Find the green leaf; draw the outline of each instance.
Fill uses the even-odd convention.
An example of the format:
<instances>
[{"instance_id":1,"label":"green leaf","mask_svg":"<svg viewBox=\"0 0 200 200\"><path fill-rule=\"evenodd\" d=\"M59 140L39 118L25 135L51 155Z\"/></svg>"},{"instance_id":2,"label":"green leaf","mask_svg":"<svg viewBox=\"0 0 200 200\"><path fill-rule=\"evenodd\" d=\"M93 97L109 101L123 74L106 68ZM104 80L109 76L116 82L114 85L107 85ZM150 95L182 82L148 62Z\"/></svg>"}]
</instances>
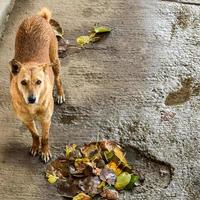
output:
<instances>
[{"instance_id":1,"label":"green leaf","mask_svg":"<svg viewBox=\"0 0 200 200\"><path fill-rule=\"evenodd\" d=\"M107 162L108 161L109 162L112 158L114 155L115 154L111 151L112 152L106 151L104 151L104 156Z\"/></svg>"},{"instance_id":2,"label":"green leaf","mask_svg":"<svg viewBox=\"0 0 200 200\"><path fill-rule=\"evenodd\" d=\"M130 190L135 186L135 182L136 184L139 180L141 178L137 175L131 175L131 179L129 183L126 187L125 189Z\"/></svg>"},{"instance_id":3,"label":"green leaf","mask_svg":"<svg viewBox=\"0 0 200 200\"><path fill-rule=\"evenodd\" d=\"M122 172L117 178L117 180L115 184L115 188L118 190L121 190L125 188L129 183L131 179L131 174L130 174L127 172Z\"/></svg>"}]
</instances>

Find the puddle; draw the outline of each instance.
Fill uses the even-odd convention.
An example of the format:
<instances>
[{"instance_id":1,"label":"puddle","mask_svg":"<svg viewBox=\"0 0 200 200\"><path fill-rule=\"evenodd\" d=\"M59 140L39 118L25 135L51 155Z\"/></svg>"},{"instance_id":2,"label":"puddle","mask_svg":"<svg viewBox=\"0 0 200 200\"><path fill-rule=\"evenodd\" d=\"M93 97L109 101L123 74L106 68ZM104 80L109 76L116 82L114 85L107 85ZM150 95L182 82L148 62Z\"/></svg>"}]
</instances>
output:
<instances>
[{"instance_id":1,"label":"puddle","mask_svg":"<svg viewBox=\"0 0 200 200\"><path fill-rule=\"evenodd\" d=\"M126 156L129 162L144 175L145 179L143 186L135 188L135 192L140 193L144 193L144 192L154 188L167 188L171 181L173 176L174 170L174 168L169 164L158 160L152 156L145 152L142 152L136 148L131 146L123 145L124 148L126 152Z\"/></svg>"},{"instance_id":2,"label":"puddle","mask_svg":"<svg viewBox=\"0 0 200 200\"><path fill-rule=\"evenodd\" d=\"M165 105L170 106L182 104L190 100L190 98L192 94L192 79L190 78L186 79L185 79L181 81L182 87L178 90L174 92L169 93L165 101Z\"/></svg>"}]
</instances>

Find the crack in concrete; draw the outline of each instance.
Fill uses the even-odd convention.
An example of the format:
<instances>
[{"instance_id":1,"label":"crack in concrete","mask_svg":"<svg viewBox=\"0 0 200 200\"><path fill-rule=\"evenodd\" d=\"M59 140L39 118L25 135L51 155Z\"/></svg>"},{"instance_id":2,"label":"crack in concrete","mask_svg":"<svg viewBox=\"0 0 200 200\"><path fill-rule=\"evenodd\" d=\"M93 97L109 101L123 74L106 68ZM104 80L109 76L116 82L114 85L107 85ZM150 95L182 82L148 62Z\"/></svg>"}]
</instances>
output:
<instances>
[{"instance_id":1,"label":"crack in concrete","mask_svg":"<svg viewBox=\"0 0 200 200\"><path fill-rule=\"evenodd\" d=\"M181 4L190 5L200 6L200 3L192 2L187 2L175 0L162 0L160 1L166 2L177 3Z\"/></svg>"}]
</instances>

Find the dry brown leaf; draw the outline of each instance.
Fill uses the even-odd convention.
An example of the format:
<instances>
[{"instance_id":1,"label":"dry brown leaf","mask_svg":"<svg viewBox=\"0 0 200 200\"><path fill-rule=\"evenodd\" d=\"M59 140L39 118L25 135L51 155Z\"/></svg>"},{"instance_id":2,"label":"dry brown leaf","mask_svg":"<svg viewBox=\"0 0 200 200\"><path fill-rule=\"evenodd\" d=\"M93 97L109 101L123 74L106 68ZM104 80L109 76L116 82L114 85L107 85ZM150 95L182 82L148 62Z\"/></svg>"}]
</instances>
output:
<instances>
[{"instance_id":1,"label":"dry brown leaf","mask_svg":"<svg viewBox=\"0 0 200 200\"><path fill-rule=\"evenodd\" d=\"M90 176L82 180L79 180L79 186L82 190L84 192L88 194L93 194L91 195L99 194L102 190L99 188L97 187L99 186L101 182L98 176Z\"/></svg>"},{"instance_id":2,"label":"dry brown leaf","mask_svg":"<svg viewBox=\"0 0 200 200\"><path fill-rule=\"evenodd\" d=\"M110 169L106 167L101 171L99 178L100 177L101 180L106 182L110 185L114 185L116 180L116 176L113 170Z\"/></svg>"},{"instance_id":3,"label":"dry brown leaf","mask_svg":"<svg viewBox=\"0 0 200 200\"><path fill-rule=\"evenodd\" d=\"M117 191L115 190L109 189L107 188L106 187L100 195L104 198L108 200L118 200L119 199L119 195Z\"/></svg>"}]
</instances>

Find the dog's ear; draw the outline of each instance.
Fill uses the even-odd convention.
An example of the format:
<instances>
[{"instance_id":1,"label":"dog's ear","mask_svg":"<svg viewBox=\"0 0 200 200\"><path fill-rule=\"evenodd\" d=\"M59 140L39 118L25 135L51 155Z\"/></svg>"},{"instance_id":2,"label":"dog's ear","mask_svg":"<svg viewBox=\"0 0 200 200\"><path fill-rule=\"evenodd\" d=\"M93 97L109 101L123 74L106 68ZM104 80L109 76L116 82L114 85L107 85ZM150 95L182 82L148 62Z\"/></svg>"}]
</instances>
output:
<instances>
[{"instance_id":1,"label":"dog's ear","mask_svg":"<svg viewBox=\"0 0 200 200\"><path fill-rule=\"evenodd\" d=\"M21 68L21 63L14 59L9 62L10 66L10 71L13 75L17 75L19 72Z\"/></svg>"}]
</instances>

